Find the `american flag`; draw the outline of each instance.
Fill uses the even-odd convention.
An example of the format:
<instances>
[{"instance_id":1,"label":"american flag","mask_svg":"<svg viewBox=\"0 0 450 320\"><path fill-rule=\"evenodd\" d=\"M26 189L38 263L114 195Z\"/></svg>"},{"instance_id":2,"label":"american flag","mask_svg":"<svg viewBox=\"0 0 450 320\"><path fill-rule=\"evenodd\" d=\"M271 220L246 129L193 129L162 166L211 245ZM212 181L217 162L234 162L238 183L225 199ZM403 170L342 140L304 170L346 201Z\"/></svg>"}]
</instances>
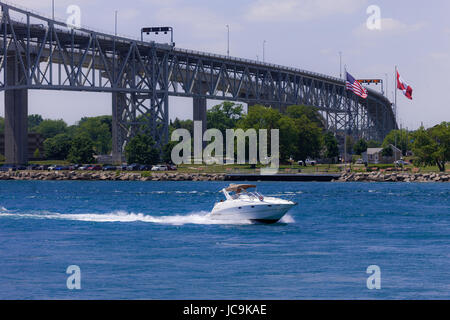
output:
<instances>
[{"instance_id":1,"label":"american flag","mask_svg":"<svg viewBox=\"0 0 450 320\"><path fill-rule=\"evenodd\" d=\"M346 73L346 78L347 76L346 85L346 89L351 91L362 98L366 99L368 97L368 93L366 89L362 87L362 86L359 82L355 80L355 78L347 72Z\"/></svg>"}]
</instances>

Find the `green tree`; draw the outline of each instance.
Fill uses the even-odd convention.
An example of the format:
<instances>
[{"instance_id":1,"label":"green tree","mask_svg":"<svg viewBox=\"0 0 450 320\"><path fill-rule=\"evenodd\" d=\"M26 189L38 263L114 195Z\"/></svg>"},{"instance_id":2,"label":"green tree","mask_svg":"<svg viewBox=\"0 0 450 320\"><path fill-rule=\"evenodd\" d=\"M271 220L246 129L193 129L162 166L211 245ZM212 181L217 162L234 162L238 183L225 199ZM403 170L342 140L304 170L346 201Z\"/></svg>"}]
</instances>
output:
<instances>
[{"instance_id":1,"label":"green tree","mask_svg":"<svg viewBox=\"0 0 450 320\"><path fill-rule=\"evenodd\" d=\"M322 130L317 124L317 122L311 120L307 115L297 111L304 109L296 106L290 108L291 113L283 116L278 110L258 105L249 107L249 113L241 118L236 127L246 130L252 128L256 130L267 129L269 134L268 143L270 143L270 130L275 129L280 129L280 160L287 160L292 156L297 160L301 160L305 161L308 157L314 158L319 156L322 145Z\"/></svg>"},{"instance_id":2,"label":"green tree","mask_svg":"<svg viewBox=\"0 0 450 320\"><path fill-rule=\"evenodd\" d=\"M313 122L304 115L300 118L295 120L296 126L298 130L297 145L297 152L295 156L297 160L302 160L305 162L307 158L316 158L320 156L320 152L322 147L322 129L317 126L316 122Z\"/></svg>"},{"instance_id":3,"label":"green tree","mask_svg":"<svg viewBox=\"0 0 450 320\"><path fill-rule=\"evenodd\" d=\"M171 141L163 147L162 157L162 161L165 163L172 163L172 159L171 156L173 148L180 142L178 141Z\"/></svg>"},{"instance_id":4,"label":"green tree","mask_svg":"<svg viewBox=\"0 0 450 320\"><path fill-rule=\"evenodd\" d=\"M280 121L283 117L278 110L277 110L259 105L249 107L248 113L243 116L237 123L236 127L245 131L251 129L255 129L257 133L259 130L264 129L268 130L268 134L267 141L268 145L267 148L268 154L270 154L271 132L272 129L280 129ZM285 137L285 133L283 130L280 134L280 160L289 158L290 154L290 146L283 143L288 141ZM248 139L246 139L246 150L250 149L249 148L248 143ZM237 148L236 143L235 145L235 151ZM295 141L295 138L292 140ZM248 152L245 153L248 155Z\"/></svg>"},{"instance_id":5,"label":"green tree","mask_svg":"<svg viewBox=\"0 0 450 320\"><path fill-rule=\"evenodd\" d=\"M169 129L170 133L169 138L170 136L174 130L179 129L185 129L189 131L192 137L193 135L193 131L194 125L192 120L181 120L177 118L175 120L170 122Z\"/></svg>"},{"instance_id":6,"label":"green tree","mask_svg":"<svg viewBox=\"0 0 450 320\"><path fill-rule=\"evenodd\" d=\"M207 125L208 129L217 129L221 131L224 136L227 129L234 129L239 121L243 115L243 106L240 104L236 104L232 102L222 102L224 103L215 106L211 109L207 111Z\"/></svg>"},{"instance_id":7,"label":"green tree","mask_svg":"<svg viewBox=\"0 0 450 320\"><path fill-rule=\"evenodd\" d=\"M362 153L367 151L368 147L368 146L367 142L363 139L360 139L354 144L353 149L355 154L358 155L362 155Z\"/></svg>"},{"instance_id":8,"label":"green tree","mask_svg":"<svg viewBox=\"0 0 450 320\"><path fill-rule=\"evenodd\" d=\"M28 127L29 132L35 132L36 128L37 127L44 121L41 115L35 114L28 116Z\"/></svg>"},{"instance_id":9,"label":"green tree","mask_svg":"<svg viewBox=\"0 0 450 320\"><path fill-rule=\"evenodd\" d=\"M54 136L56 137L46 139L44 142L44 155L46 159L53 160L63 160L67 159L70 150L72 145L72 140L70 136L64 133Z\"/></svg>"},{"instance_id":10,"label":"green tree","mask_svg":"<svg viewBox=\"0 0 450 320\"><path fill-rule=\"evenodd\" d=\"M159 151L154 147L155 143L151 137L147 135L137 135L129 142L125 148L125 152L128 163L135 163L147 165L154 165L158 163L160 158Z\"/></svg>"},{"instance_id":11,"label":"green tree","mask_svg":"<svg viewBox=\"0 0 450 320\"><path fill-rule=\"evenodd\" d=\"M324 157L328 159L332 159L338 157L339 155L339 151L338 142L336 138L332 132L327 132L324 136L324 144L325 150Z\"/></svg>"},{"instance_id":12,"label":"green tree","mask_svg":"<svg viewBox=\"0 0 450 320\"><path fill-rule=\"evenodd\" d=\"M407 130L403 129L401 130L392 130L385 138L382 144L382 147L385 148L392 144L402 151L403 155L406 155L407 152L410 148L410 141L411 139L410 134Z\"/></svg>"},{"instance_id":13,"label":"green tree","mask_svg":"<svg viewBox=\"0 0 450 320\"><path fill-rule=\"evenodd\" d=\"M86 133L92 141L94 145L94 151L98 154L107 154L111 152L112 146L111 120L111 116L102 116L98 117L82 118L78 124L77 128L75 130L75 135Z\"/></svg>"},{"instance_id":14,"label":"green tree","mask_svg":"<svg viewBox=\"0 0 450 320\"><path fill-rule=\"evenodd\" d=\"M0 117L0 134L3 134L4 132L5 123L4 118Z\"/></svg>"},{"instance_id":15,"label":"green tree","mask_svg":"<svg viewBox=\"0 0 450 320\"><path fill-rule=\"evenodd\" d=\"M69 152L68 156L68 160L73 163L94 163L94 144L86 132L78 135L73 138Z\"/></svg>"},{"instance_id":16,"label":"green tree","mask_svg":"<svg viewBox=\"0 0 450 320\"><path fill-rule=\"evenodd\" d=\"M41 153L39 149L40 148L36 148L36 149L33 154L33 158L36 159L40 159L41 157Z\"/></svg>"},{"instance_id":17,"label":"green tree","mask_svg":"<svg viewBox=\"0 0 450 320\"><path fill-rule=\"evenodd\" d=\"M346 152L347 154L351 154L353 153L353 149L354 141L352 136L348 135L347 134L345 138L346 140Z\"/></svg>"},{"instance_id":18,"label":"green tree","mask_svg":"<svg viewBox=\"0 0 450 320\"><path fill-rule=\"evenodd\" d=\"M302 116L306 116L310 121L315 123L318 127L324 129L324 124L325 122L323 118L319 112L317 108L309 106L299 105L292 105L294 106L289 106L286 111L286 114L290 117L294 119L298 119L302 117Z\"/></svg>"},{"instance_id":19,"label":"green tree","mask_svg":"<svg viewBox=\"0 0 450 320\"><path fill-rule=\"evenodd\" d=\"M42 135L44 139L52 138L53 137L57 135L62 133L66 133L67 128L67 124L62 120L54 120L46 119L41 122L36 128L35 126L35 132L36 132Z\"/></svg>"},{"instance_id":20,"label":"green tree","mask_svg":"<svg viewBox=\"0 0 450 320\"><path fill-rule=\"evenodd\" d=\"M377 141L373 140L369 140L368 142L367 140L367 147L370 148L377 148L381 147L381 143Z\"/></svg>"},{"instance_id":21,"label":"green tree","mask_svg":"<svg viewBox=\"0 0 450 320\"><path fill-rule=\"evenodd\" d=\"M298 144L299 136L300 132L296 120L286 116L282 116L278 121L279 125L278 124L280 139L280 159L284 161L288 160L291 157L296 157L298 154ZM270 143L270 141L267 142Z\"/></svg>"},{"instance_id":22,"label":"green tree","mask_svg":"<svg viewBox=\"0 0 450 320\"><path fill-rule=\"evenodd\" d=\"M241 120L237 122L237 127L246 130L252 128L256 130L265 129L269 130L274 129L278 129L278 123L282 116L279 111L272 108L265 107L260 105L250 106L247 114L243 116Z\"/></svg>"},{"instance_id":23,"label":"green tree","mask_svg":"<svg viewBox=\"0 0 450 320\"><path fill-rule=\"evenodd\" d=\"M437 165L440 171L445 172L445 165L447 161L450 161L450 122L443 122L443 123L427 130L422 127L413 134L413 138L412 149L416 158L417 163L420 165Z\"/></svg>"},{"instance_id":24,"label":"green tree","mask_svg":"<svg viewBox=\"0 0 450 320\"><path fill-rule=\"evenodd\" d=\"M394 154L391 146L390 145L385 147L384 147L382 151L382 156L385 157L392 157Z\"/></svg>"}]
</instances>

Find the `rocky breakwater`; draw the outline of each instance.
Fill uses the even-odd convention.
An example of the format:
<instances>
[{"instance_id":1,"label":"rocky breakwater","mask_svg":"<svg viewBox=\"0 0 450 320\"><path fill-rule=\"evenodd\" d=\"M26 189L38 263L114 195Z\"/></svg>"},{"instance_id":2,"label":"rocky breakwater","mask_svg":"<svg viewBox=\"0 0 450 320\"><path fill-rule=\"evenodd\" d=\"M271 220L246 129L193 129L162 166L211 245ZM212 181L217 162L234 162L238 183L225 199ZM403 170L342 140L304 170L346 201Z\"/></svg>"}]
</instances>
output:
<instances>
[{"instance_id":1,"label":"rocky breakwater","mask_svg":"<svg viewBox=\"0 0 450 320\"><path fill-rule=\"evenodd\" d=\"M106 172L92 171L88 172L84 171L10 171L6 172L0 172L0 180L32 180L55 181L67 180L74 181L156 181L221 181L225 180L225 174L201 173L181 173L175 172L153 173L116 172Z\"/></svg>"},{"instance_id":2,"label":"rocky breakwater","mask_svg":"<svg viewBox=\"0 0 450 320\"><path fill-rule=\"evenodd\" d=\"M339 179L333 181L342 182L424 182L450 182L450 173L418 173L396 172L383 173L381 172L366 172L362 173L343 173Z\"/></svg>"}]
</instances>

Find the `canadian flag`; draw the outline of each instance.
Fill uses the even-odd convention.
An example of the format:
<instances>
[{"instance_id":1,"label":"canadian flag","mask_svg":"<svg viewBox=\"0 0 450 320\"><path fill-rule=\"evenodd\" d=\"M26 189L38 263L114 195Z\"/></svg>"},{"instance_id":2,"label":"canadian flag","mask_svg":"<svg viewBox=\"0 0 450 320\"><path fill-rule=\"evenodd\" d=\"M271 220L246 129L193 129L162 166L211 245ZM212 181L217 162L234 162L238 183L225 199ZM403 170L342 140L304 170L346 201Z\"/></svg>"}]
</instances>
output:
<instances>
[{"instance_id":1,"label":"canadian flag","mask_svg":"<svg viewBox=\"0 0 450 320\"><path fill-rule=\"evenodd\" d=\"M398 89L403 91L404 94L408 99L412 100L412 94L413 90L411 86L410 86L403 80L398 71L397 72L397 85Z\"/></svg>"}]
</instances>

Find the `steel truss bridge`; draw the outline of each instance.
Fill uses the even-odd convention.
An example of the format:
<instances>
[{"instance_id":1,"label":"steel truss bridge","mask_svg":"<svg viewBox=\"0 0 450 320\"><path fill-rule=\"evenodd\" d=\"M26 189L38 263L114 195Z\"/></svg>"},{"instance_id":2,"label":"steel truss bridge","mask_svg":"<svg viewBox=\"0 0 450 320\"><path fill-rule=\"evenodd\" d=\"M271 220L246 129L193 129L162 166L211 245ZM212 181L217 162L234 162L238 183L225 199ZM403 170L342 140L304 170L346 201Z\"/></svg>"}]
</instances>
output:
<instances>
[{"instance_id":1,"label":"steel truss bridge","mask_svg":"<svg viewBox=\"0 0 450 320\"><path fill-rule=\"evenodd\" d=\"M112 94L113 159L117 162L121 160L126 143L141 130L148 130L160 146L168 141L169 113L169 96L193 97L193 108L194 120L200 120L206 129L206 99L237 101L251 105L259 104L283 110L290 105L315 106L322 114L325 128L343 137L344 133L368 139L382 140L388 132L397 127L391 102L380 93L370 89L368 99L362 99L345 89L345 82L340 79L312 72L261 62L181 49L169 45L135 40L85 29L70 29L65 23L47 18L24 9L1 2L0 37L0 90L5 91L5 154L7 163L21 164L27 162L27 137L28 89L38 89L107 92Z\"/></svg>"}]
</instances>

